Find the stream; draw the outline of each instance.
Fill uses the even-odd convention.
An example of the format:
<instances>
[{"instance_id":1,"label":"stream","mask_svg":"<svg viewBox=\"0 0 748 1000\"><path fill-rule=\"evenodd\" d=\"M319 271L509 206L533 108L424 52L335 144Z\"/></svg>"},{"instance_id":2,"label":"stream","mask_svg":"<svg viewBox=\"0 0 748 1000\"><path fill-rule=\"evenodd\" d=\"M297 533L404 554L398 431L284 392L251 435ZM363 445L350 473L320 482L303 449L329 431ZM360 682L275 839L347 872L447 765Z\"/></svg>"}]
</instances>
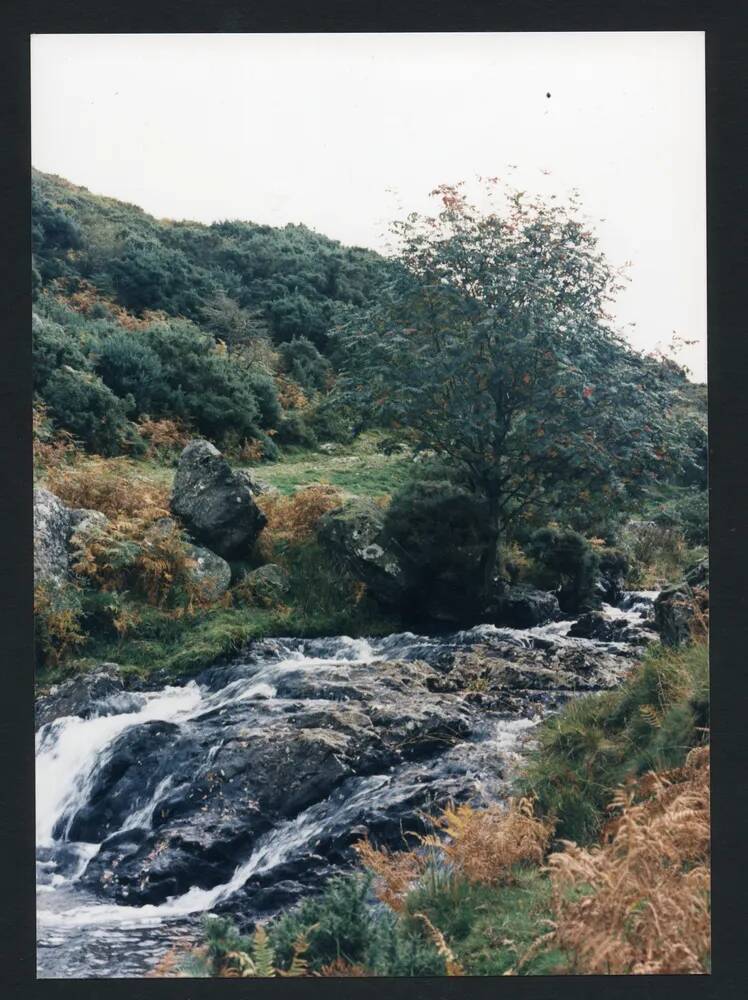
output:
<instances>
[{"instance_id":1,"label":"stream","mask_svg":"<svg viewBox=\"0 0 748 1000\"><path fill-rule=\"evenodd\" d=\"M68 681L46 698L36 746L37 973L40 978L139 977L146 975L172 946L195 939L204 912L226 913L247 925L287 907L354 864L353 843L368 832L376 843L403 848L410 832L423 829L423 815L455 800L481 805L501 801L540 720L572 697L617 685L651 640L653 592L627 593L618 607L602 606L607 639L568 636L572 619L521 630L485 625L445 635L396 634L379 639L269 639L252 643L230 663L210 668L189 682L156 690L128 690L111 665L85 681L85 690Z\"/></svg>"}]
</instances>

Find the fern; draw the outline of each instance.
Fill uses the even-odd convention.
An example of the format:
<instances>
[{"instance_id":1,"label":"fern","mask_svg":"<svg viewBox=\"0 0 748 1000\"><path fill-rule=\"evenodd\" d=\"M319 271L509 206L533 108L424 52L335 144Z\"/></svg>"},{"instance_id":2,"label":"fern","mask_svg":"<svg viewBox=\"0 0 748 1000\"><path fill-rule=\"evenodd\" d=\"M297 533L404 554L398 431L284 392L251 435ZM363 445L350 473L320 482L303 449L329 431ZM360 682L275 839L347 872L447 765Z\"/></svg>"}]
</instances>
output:
<instances>
[{"instance_id":1,"label":"fern","mask_svg":"<svg viewBox=\"0 0 748 1000\"><path fill-rule=\"evenodd\" d=\"M259 977L271 977L276 976L274 951L269 941L267 933L263 926L258 926L255 932L253 942L253 951L255 967L256 968L255 975Z\"/></svg>"}]
</instances>

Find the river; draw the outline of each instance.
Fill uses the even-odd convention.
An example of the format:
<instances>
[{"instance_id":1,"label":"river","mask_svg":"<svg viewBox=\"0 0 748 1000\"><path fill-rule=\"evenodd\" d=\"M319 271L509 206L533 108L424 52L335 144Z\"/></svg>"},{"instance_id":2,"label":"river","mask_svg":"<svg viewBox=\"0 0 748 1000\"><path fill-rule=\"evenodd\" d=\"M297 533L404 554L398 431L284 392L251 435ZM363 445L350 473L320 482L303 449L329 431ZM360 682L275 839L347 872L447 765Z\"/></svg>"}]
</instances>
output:
<instances>
[{"instance_id":1,"label":"river","mask_svg":"<svg viewBox=\"0 0 748 1000\"><path fill-rule=\"evenodd\" d=\"M627 594L618 608L604 606L605 619L622 630L616 642L570 637L571 619L525 630L483 626L449 635L425 636L404 633L379 639L268 640L185 684L149 691L126 691L121 685L86 707L86 717L64 714L42 725L37 732L36 793L37 885L37 969L40 978L136 977L145 976L173 945L193 940L202 913L240 913L245 921L266 916L298 899L353 863L352 842L366 832L395 847L421 820L422 813L451 801L501 802L538 722L572 696L616 684L640 653L655 593ZM490 686L497 668L504 680Z\"/></svg>"}]
</instances>

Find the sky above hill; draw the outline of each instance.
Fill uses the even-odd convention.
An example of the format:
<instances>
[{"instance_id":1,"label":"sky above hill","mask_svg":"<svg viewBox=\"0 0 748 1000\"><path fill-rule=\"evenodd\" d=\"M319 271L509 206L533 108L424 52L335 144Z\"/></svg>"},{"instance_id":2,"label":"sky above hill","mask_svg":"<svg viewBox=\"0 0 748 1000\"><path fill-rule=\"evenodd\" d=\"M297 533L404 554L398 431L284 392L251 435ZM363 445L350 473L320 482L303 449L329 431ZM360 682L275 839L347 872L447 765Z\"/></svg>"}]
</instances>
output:
<instances>
[{"instance_id":1,"label":"sky above hill","mask_svg":"<svg viewBox=\"0 0 748 1000\"><path fill-rule=\"evenodd\" d=\"M385 249L389 221L410 211L436 210L428 192L440 184L494 175L531 194L563 197L576 188L608 259L617 267L631 261L628 284L613 310L618 327L640 350L668 349L674 332L686 345L675 356L700 381L706 378L705 137L703 32L609 33L279 35L35 35L32 40L32 162L36 168L62 176L93 191L137 204L156 217L204 221L238 218L276 225L299 221L344 243Z\"/></svg>"}]
</instances>

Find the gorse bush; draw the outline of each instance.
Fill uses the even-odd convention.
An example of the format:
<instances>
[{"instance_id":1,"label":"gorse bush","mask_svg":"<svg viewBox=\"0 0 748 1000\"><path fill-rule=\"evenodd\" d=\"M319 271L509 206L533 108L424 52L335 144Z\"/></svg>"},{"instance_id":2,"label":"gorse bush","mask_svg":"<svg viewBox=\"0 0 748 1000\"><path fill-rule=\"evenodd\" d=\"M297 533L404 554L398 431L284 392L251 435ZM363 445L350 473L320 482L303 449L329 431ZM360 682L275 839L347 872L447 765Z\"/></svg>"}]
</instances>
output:
<instances>
[{"instance_id":1,"label":"gorse bush","mask_svg":"<svg viewBox=\"0 0 748 1000\"><path fill-rule=\"evenodd\" d=\"M97 345L95 367L103 382L119 397L131 397L134 401L134 410L139 415L150 411L162 386L163 372L159 356L146 341L125 330L116 330Z\"/></svg>"},{"instance_id":2,"label":"gorse bush","mask_svg":"<svg viewBox=\"0 0 748 1000\"><path fill-rule=\"evenodd\" d=\"M302 336L281 344L279 351L284 371L307 392L319 391L325 388L331 375L331 364L319 351L312 341Z\"/></svg>"}]
</instances>

